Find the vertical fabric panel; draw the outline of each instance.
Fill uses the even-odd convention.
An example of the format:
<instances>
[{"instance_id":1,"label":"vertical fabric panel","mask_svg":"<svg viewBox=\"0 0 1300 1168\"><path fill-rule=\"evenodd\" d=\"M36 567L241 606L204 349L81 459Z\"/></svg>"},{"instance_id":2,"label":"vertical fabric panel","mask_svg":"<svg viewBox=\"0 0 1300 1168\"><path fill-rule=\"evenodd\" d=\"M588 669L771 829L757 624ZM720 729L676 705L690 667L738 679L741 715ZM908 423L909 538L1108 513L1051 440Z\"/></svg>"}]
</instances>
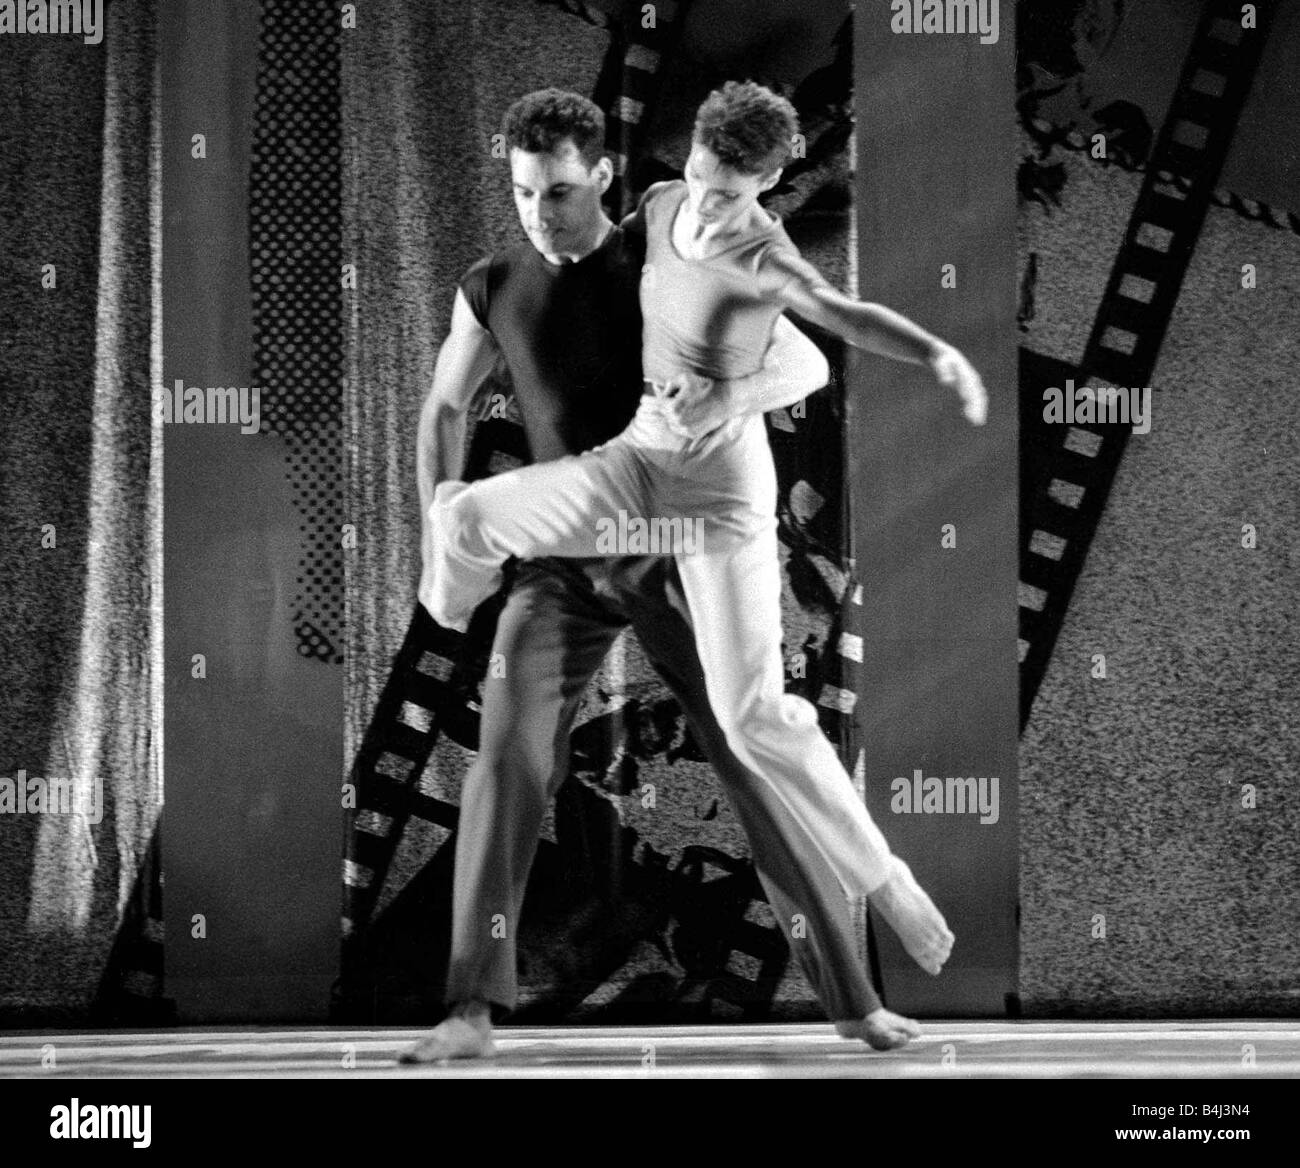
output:
<instances>
[{"instance_id":1,"label":"vertical fabric panel","mask_svg":"<svg viewBox=\"0 0 1300 1168\"><path fill-rule=\"evenodd\" d=\"M0 286L5 342L0 347L0 377L6 417L0 455L0 511L6 532L0 566L0 616L6 632L0 667L0 773L8 779L67 784L71 806L0 817L0 877L8 893L0 910L0 1019L74 1021L86 1018L146 859L160 810L160 427L153 418L150 391L157 375L159 230L155 18L152 2L107 4L103 42L88 46L79 35L6 36L0 48L0 157L0 250L5 270ZM100 1004L113 1011L117 985ZM133 987L148 997L157 983Z\"/></svg>"},{"instance_id":2,"label":"vertical fabric panel","mask_svg":"<svg viewBox=\"0 0 1300 1168\"><path fill-rule=\"evenodd\" d=\"M163 14L166 345L164 387L254 387L261 391L259 429L216 423L170 424L166 433L166 612L168 840L164 853L168 921L167 988L182 1022L308 1020L324 1016L337 963L337 857L341 781L341 675L320 635L336 629L337 551L319 547L324 529L339 536L337 447L329 436L330 405L337 402L336 346L340 321L338 230L328 192L336 190L337 84L329 72L337 58L338 12L328 5L170 3ZM314 202L310 214L292 216L296 180ZM204 134L204 157L196 157L196 134Z\"/></svg>"},{"instance_id":3,"label":"vertical fabric panel","mask_svg":"<svg viewBox=\"0 0 1300 1168\"><path fill-rule=\"evenodd\" d=\"M985 45L973 34L895 34L886 7L872 5L857 21L860 294L903 312L964 351L979 370L990 394L989 421L979 430L966 423L955 395L939 388L926 370L864 356L858 371L860 391L851 395L858 565L863 590L864 686L861 714L868 806L946 916L958 942L940 979L919 972L887 930L878 930L885 986L891 1008L935 1014L1000 1015L1015 1003L1017 950L1016 665L1017 434L1014 275L1013 5L1002 3L999 39ZM929 779L942 789L937 802L924 800ZM969 791L986 800L986 814L969 806Z\"/></svg>"}]
</instances>

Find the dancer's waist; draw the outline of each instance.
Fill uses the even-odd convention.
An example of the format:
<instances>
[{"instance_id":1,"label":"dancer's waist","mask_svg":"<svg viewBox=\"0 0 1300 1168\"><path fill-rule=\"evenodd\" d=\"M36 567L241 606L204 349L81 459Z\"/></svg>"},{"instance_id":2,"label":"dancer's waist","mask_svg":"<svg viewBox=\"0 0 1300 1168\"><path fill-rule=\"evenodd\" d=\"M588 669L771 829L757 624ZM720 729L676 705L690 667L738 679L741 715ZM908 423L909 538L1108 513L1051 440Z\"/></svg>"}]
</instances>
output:
<instances>
[{"instance_id":1,"label":"dancer's waist","mask_svg":"<svg viewBox=\"0 0 1300 1168\"><path fill-rule=\"evenodd\" d=\"M766 442L766 437L761 414L749 414L730 418L706 433L692 437L686 437L670 423L666 410L671 399L663 395L663 384L646 378L636 414L623 436L633 444L644 449L665 450L688 454L746 439Z\"/></svg>"}]
</instances>

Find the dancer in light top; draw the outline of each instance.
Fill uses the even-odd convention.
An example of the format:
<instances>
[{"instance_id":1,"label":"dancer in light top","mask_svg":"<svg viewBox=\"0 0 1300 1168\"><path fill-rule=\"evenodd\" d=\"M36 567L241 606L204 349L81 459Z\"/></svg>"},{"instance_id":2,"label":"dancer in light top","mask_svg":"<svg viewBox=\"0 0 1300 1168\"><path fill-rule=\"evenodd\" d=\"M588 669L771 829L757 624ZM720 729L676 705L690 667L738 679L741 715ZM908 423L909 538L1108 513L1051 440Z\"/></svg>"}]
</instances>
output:
<instances>
[{"instance_id":1,"label":"dancer in light top","mask_svg":"<svg viewBox=\"0 0 1300 1168\"><path fill-rule=\"evenodd\" d=\"M431 542L420 598L438 623L464 631L475 608L498 588L505 559L556 556L583 559L607 553L610 527L631 518L669 535L702 525L700 547L672 546L712 712L731 751L762 785L764 804L793 825L810 861L833 873L845 897L866 895L922 968L937 975L954 943L945 921L874 824L807 701L783 691L775 473L761 413L737 411L735 395L761 367L779 317L788 308L866 349L930 366L943 386L956 390L972 423L984 421L987 399L977 374L961 354L894 312L841 295L802 259L779 222L759 206L757 197L776 183L798 123L788 102L758 85L729 83L701 106L684 181L652 186L622 229L644 240L645 264L640 285L644 395L629 427L590 451L510 471L472 484L441 482L428 512ZM878 1008L862 1019L835 1019L840 1033L891 1047L917 1034L916 1024ZM544 258L549 227L520 214ZM451 1031L440 1046L436 1034L414 1058L451 1048Z\"/></svg>"}]
</instances>

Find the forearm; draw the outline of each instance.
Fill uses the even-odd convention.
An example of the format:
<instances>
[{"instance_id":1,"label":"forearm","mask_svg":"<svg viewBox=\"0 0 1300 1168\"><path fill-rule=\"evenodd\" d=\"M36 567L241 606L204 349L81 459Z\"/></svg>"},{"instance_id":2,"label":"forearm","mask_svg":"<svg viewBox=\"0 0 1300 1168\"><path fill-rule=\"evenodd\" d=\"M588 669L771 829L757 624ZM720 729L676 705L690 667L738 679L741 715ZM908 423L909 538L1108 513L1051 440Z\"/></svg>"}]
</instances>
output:
<instances>
[{"instance_id":1,"label":"forearm","mask_svg":"<svg viewBox=\"0 0 1300 1168\"><path fill-rule=\"evenodd\" d=\"M422 405L417 434L417 477L422 503L426 509L431 504L435 486L445 480L458 477L462 474L469 412L493 365L496 351L491 334L477 322L463 291L458 291L453 304L451 329L438 354L431 387Z\"/></svg>"},{"instance_id":2,"label":"forearm","mask_svg":"<svg viewBox=\"0 0 1300 1168\"><path fill-rule=\"evenodd\" d=\"M961 398L966 419L979 426L987 418L988 396L977 371L962 353L902 315L877 304L858 301L836 291L819 278L816 271L797 258L787 258L776 261L777 268L784 267L792 275L777 295L783 306L859 348L902 361L927 366L941 385L954 389Z\"/></svg>"},{"instance_id":3,"label":"forearm","mask_svg":"<svg viewBox=\"0 0 1300 1168\"><path fill-rule=\"evenodd\" d=\"M785 316L779 316L775 322L770 343L765 353L762 366L754 374L728 383L734 414L765 413L792 405L828 383L830 379L829 363L819 347Z\"/></svg>"},{"instance_id":4,"label":"forearm","mask_svg":"<svg viewBox=\"0 0 1300 1168\"><path fill-rule=\"evenodd\" d=\"M718 387L725 395L731 416L740 416L755 413L766 413L791 406L826 384L828 378L812 379L784 369L766 366L746 377L720 383Z\"/></svg>"},{"instance_id":5,"label":"forearm","mask_svg":"<svg viewBox=\"0 0 1300 1168\"><path fill-rule=\"evenodd\" d=\"M417 476L422 506L426 509L432 502L434 489L440 482L457 477L462 473L465 443L468 430L468 415L466 410L456 408L431 393L421 412L417 438Z\"/></svg>"},{"instance_id":6,"label":"forearm","mask_svg":"<svg viewBox=\"0 0 1300 1168\"><path fill-rule=\"evenodd\" d=\"M835 293L817 295L823 324L854 346L894 359L915 364L928 364L943 345L940 339L903 315L879 304L855 301Z\"/></svg>"}]
</instances>

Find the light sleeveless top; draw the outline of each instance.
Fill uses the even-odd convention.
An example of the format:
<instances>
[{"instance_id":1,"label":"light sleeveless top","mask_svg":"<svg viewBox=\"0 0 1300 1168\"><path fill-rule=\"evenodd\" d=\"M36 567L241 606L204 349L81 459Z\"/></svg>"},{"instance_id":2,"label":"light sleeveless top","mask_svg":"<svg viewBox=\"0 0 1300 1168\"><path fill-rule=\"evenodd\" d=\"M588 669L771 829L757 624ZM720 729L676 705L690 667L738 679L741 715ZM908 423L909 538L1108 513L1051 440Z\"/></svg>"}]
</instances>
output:
<instances>
[{"instance_id":1,"label":"light sleeveless top","mask_svg":"<svg viewBox=\"0 0 1300 1168\"><path fill-rule=\"evenodd\" d=\"M795 276L771 262L781 252L799 260L799 253L778 218L706 259L683 259L672 242L672 225L688 191L685 181L656 184L647 190L634 217L644 225L646 256L640 288L643 323L642 363L645 379L660 382L685 369L714 379L734 379L752 374L761 367L776 320L783 310L775 295Z\"/></svg>"}]
</instances>

